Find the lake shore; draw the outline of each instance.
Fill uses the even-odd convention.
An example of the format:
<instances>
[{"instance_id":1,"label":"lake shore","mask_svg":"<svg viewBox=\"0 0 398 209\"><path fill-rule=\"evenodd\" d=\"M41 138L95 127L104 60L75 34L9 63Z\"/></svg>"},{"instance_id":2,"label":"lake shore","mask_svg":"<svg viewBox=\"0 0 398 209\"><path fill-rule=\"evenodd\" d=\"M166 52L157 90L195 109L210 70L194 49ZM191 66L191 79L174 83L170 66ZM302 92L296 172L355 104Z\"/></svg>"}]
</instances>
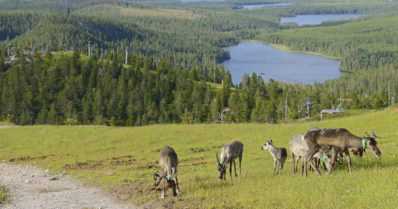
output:
<instances>
[{"instance_id":1,"label":"lake shore","mask_svg":"<svg viewBox=\"0 0 398 209\"><path fill-rule=\"evenodd\" d=\"M269 44L274 48L282 51L296 53L302 53L310 55L320 56L326 58L340 61L341 59L341 57L334 56L330 55L323 54L318 52L310 51L297 50L293 49L290 47L286 45L278 44L273 44L266 42L262 40L257 40L267 44Z\"/></svg>"},{"instance_id":2,"label":"lake shore","mask_svg":"<svg viewBox=\"0 0 398 209\"><path fill-rule=\"evenodd\" d=\"M264 79L272 79L289 83L304 83L306 84L322 82L326 80L334 79L339 77L341 72L339 68L340 60L335 57L330 57L314 53L295 51L284 45L273 45L264 41L252 40L244 40L237 45L230 47L224 49L230 53L231 58L222 64L231 72L234 83L239 83L240 79L246 74L257 73L265 76Z\"/></svg>"}]
</instances>

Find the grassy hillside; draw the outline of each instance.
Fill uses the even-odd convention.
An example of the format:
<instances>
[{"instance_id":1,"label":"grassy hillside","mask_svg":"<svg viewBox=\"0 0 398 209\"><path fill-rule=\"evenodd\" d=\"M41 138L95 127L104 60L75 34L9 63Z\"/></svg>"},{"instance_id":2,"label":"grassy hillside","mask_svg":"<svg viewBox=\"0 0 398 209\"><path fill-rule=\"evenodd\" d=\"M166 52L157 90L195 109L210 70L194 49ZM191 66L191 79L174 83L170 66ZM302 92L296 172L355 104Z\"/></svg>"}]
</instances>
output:
<instances>
[{"instance_id":1,"label":"grassy hillside","mask_svg":"<svg viewBox=\"0 0 398 209\"><path fill-rule=\"evenodd\" d=\"M173 204L177 208L187 207L192 208L293 208L297 209L328 208L394 208L398 203L396 190L398 181L395 177L398 168L396 164L397 130L398 113L396 109L382 111L319 122L298 123L274 125L262 124L166 125L160 125L132 128L124 128L93 126L44 126L5 128L0 129L0 160L7 160L17 163L27 163L57 171L64 171L69 174L89 183L102 186L118 197L139 203L158 200L158 194L151 190L152 175L155 170L160 149L165 145L172 145L178 153L181 161L179 173L183 195L176 199L170 198L163 203ZM289 140L294 134L302 133L310 127L346 127L356 134L361 135L366 131L375 130L382 137L379 141L383 153L382 160L377 160L369 153L362 159L354 159L354 171L350 176L345 169L341 168L329 176L316 176L312 174L308 177L292 176L290 172L290 158L282 176L273 176L271 155L260 150L261 144L271 136L277 146L287 146ZM243 165L243 176L233 182L222 182L217 179L214 155L220 146L234 138L241 139L245 145Z\"/></svg>"}]
</instances>

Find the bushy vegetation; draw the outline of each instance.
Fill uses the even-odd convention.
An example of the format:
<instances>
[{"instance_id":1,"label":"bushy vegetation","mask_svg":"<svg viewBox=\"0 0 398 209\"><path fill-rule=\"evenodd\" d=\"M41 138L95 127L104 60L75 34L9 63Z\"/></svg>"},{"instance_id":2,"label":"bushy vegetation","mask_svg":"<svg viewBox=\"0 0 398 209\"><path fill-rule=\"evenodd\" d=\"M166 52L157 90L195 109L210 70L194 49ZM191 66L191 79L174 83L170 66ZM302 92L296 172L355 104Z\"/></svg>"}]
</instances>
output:
<instances>
[{"instance_id":1,"label":"bushy vegetation","mask_svg":"<svg viewBox=\"0 0 398 209\"><path fill-rule=\"evenodd\" d=\"M153 183L152 175L157 169L157 161L159 157L159 150L166 145L172 145L179 155L180 161L179 174L182 192L181 197L175 199L169 196L161 205L175 204L174 208L286 208L307 209L330 208L340 209L375 208L395 208L398 200L396 190L397 181L396 152L398 132L396 126L398 115L397 109L383 111L365 113L360 115L318 122L313 122L282 124L238 124L158 125L130 128L124 128L93 126L41 126L13 127L0 129L0 138L5 140L0 140L0 160L10 160L15 163L26 163L33 164L52 171L65 172L85 182L101 186L118 197L131 200L137 204L158 201L159 192L151 190ZM291 175L291 162L290 155L281 176L272 176L272 156L259 149L266 139L272 138L276 146L287 147L292 136L303 132L313 127L344 127L361 137L366 131L374 130L381 137L378 141L383 154L379 161L368 151L363 159L353 157L353 172L349 175L345 165L339 166L337 170L330 175L317 176L311 172L308 178ZM232 181L222 182L218 179L215 155L221 145L233 139L239 139L245 144L243 160L243 176Z\"/></svg>"}]
</instances>

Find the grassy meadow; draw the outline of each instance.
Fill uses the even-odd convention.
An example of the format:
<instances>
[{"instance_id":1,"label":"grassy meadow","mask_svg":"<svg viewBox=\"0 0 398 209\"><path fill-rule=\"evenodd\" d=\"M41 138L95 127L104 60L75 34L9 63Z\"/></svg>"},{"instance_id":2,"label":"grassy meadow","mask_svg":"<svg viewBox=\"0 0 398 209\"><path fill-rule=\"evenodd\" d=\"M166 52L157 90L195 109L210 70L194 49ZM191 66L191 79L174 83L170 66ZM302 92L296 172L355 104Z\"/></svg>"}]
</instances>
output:
<instances>
[{"instance_id":1,"label":"grassy meadow","mask_svg":"<svg viewBox=\"0 0 398 209\"><path fill-rule=\"evenodd\" d=\"M157 125L141 127L66 126L33 126L4 128L0 129L0 159L16 163L32 164L56 172L65 172L89 184L100 186L119 198L139 204L161 204L172 205L176 208L235 208L300 209L336 208L353 209L395 208L398 203L398 181L396 177L398 170L398 156L396 152L398 145L398 112L395 108L317 122L301 122L275 125L265 124L221 124L179 125ZM261 144L268 138L272 138L277 146L288 147L288 142L293 135L301 133L312 127L346 127L356 134L361 135L366 131L375 130L380 137L378 144L384 155L377 161L369 151L362 160L354 157L353 170L351 175L342 167L330 175L317 176L312 173L307 177L295 176L291 175L291 164L290 155L284 171L281 176L272 176L272 157L260 149ZM152 174L156 170L159 151L165 145L172 145L179 155L180 161L179 172L182 194L179 198L168 197L163 202L158 199L159 193L152 190ZM245 145L242 177L224 182L218 181L215 160L215 154L219 147L232 139L240 139Z\"/></svg>"}]
</instances>

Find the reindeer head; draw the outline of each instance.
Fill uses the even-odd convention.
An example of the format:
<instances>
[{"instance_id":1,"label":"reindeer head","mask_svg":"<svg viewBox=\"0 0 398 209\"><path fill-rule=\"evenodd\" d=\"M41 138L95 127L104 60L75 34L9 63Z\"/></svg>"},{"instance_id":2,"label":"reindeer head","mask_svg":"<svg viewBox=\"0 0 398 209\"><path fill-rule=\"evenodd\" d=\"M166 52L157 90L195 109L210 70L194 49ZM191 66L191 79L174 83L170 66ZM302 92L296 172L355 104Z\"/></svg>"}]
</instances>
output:
<instances>
[{"instance_id":1,"label":"reindeer head","mask_svg":"<svg viewBox=\"0 0 398 209\"><path fill-rule=\"evenodd\" d=\"M225 179L226 169L226 168L225 164L220 162L218 155L218 153L216 153L217 167L217 168L219 172L219 178L221 179Z\"/></svg>"},{"instance_id":2,"label":"reindeer head","mask_svg":"<svg viewBox=\"0 0 398 209\"><path fill-rule=\"evenodd\" d=\"M272 139L270 139L266 141L262 146L262 150L268 150L273 146L272 141Z\"/></svg>"},{"instance_id":3,"label":"reindeer head","mask_svg":"<svg viewBox=\"0 0 398 209\"><path fill-rule=\"evenodd\" d=\"M162 176L157 172L153 174L154 182L154 186L156 187L160 185L158 184L160 184L162 180Z\"/></svg>"},{"instance_id":4,"label":"reindeer head","mask_svg":"<svg viewBox=\"0 0 398 209\"><path fill-rule=\"evenodd\" d=\"M368 145L377 158L379 158L382 154L380 150L377 145L378 144L376 139L378 138L374 131L373 131L371 135L366 135L363 140L365 140L364 143L364 149L365 151Z\"/></svg>"},{"instance_id":5,"label":"reindeer head","mask_svg":"<svg viewBox=\"0 0 398 209\"><path fill-rule=\"evenodd\" d=\"M158 172L156 174L155 172L153 176L154 178L154 182L155 180L154 187L157 189L162 189L160 188L166 189L170 188L173 189L173 195L176 196L177 196L177 185L176 180L174 177L169 179L164 175L163 175Z\"/></svg>"}]
</instances>

